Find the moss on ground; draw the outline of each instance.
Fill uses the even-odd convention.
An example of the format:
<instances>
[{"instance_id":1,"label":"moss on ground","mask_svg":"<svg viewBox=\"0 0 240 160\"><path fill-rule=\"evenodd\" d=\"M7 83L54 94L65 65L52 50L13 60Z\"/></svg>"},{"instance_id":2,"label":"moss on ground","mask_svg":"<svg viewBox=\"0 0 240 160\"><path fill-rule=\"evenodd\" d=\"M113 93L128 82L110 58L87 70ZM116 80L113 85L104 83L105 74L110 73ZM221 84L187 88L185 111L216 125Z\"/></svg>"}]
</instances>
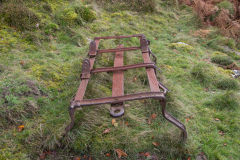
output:
<instances>
[{"instance_id":1,"label":"moss on ground","mask_svg":"<svg viewBox=\"0 0 240 160\"><path fill-rule=\"evenodd\" d=\"M239 96L238 79L232 79L228 73L209 61L218 52L225 56L230 54L220 47L227 46L233 49L237 49L236 43L230 39L220 36L214 32L205 37L197 37L190 34L200 29L199 22L188 7L175 8L172 1L155 0L155 11L151 13L143 13L130 8L116 8L109 10L93 2L68 1L62 0L58 1L49 0L36 2L30 1L24 1L24 5L32 11L40 18L41 22L38 29L20 32L11 27L4 21L0 25L0 86L0 103L2 108L0 112L0 159L38 159L41 155L45 155L46 159L71 159L78 157L90 156L94 159L117 159L116 149L121 149L129 155L124 159L150 159L139 154L149 152L152 158L165 159L195 159L199 153L203 152L208 159L238 159L239 155L240 119L239 118L240 110L238 102ZM76 124L69 134L63 138L64 129L70 121L68 110L69 103L76 91L80 81L81 63L88 51L88 45L93 37L100 36L137 34L142 32L151 42L151 49L158 58L157 65L161 68L160 79L169 89L167 110L186 125L189 138L184 146L180 141L180 131L162 117L159 101L149 100L126 102L126 112L123 117L116 119L117 125L112 126L112 118L109 114L109 105L101 105L97 107L88 107L76 112ZM107 73L93 76L89 84L86 94L86 98L93 98L111 95L112 75ZM125 93L135 93L149 90L147 79L144 69L125 72ZM103 41L101 48L112 48L122 43L126 46L134 46L139 45L135 38L128 41ZM137 51L124 56L125 64L142 63L141 55ZM71 25L62 25L55 15L59 12L65 12L64 8L69 9ZM113 58L110 54L97 57L98 62L95 67L106 66L113 66ZM95 18L83 18L81 14L85 12L75 10L76 3L93 13L96 13ZM188 48L176 45L178 41L189 44ZM22 124L26 127L20 133L17 127ZM11 123L6 119L9 114L15 123ZM81 18L82 23L76 23L76 16ZM28 85L27 81L34 82L34 87ZM107 129L111 129L107 135L102 132ZM151 119L151 114L156 114L156 119ZM159 145L153 145L153 141L159 143ZM110 153L110 157L106 157L106 153ZM240 63L233 58L234 63Z\"/></svg>"},{"instance_id":2,"label":"moss on ground","mask_svg":"<svg viewBox=\"0 0 240 160\"><path fill-rule=\"evenodd\" d=\"M217 64L226 66L232 64L233 62L233 61L230 57L226 56L215 56L211 58L211 60L212 62Z\"/></svg>"}]
</instances>

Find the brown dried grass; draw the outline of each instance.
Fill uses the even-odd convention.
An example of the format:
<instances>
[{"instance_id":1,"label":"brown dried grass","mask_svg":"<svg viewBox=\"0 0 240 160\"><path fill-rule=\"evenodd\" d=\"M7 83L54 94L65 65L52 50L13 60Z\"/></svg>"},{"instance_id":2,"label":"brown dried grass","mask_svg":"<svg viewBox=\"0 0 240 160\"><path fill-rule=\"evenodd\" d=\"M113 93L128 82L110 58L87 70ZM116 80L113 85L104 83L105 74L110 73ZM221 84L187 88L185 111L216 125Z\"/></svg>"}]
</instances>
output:
<instances>
[{"instance_id":1,"label":"brown dried grass","mask_svg":"<svg viewBox=\"0 0 240 160\"><path fill-rule=\"evenodd\" d=\"M232 0L230 1L234 4L234 8L235 10L234 15L231 15L228 10L224 9L219 10L219 9L216 5L216 4L221 2L224 0L193 0L193 4L191 4L191 5L196 13L199 17L201 21L204 25L214 25L220 28L220 31L226 36L234 38L238 40L240 37L240 4L239 0ZM181 2L187 5L189 5L191 1L189 0L181 0ZM199 31L195 33L198 36L205 36L204 31L202 34L202 31Z\"/></svg>"},{"instance_id":2,"label":"brown dried grass","mask_svg":"<svg viewBox=\"0 0 240 160\"><path fill-rule=\"evenodd\" d=\"M227 10L223 9L222 9L219 14L215 19L214 22L215 20L215 25L222 29L226 29L232 22L231 17L230 19L229 12Z\"/></svg>"},{"instance_id":3,"label":"brown dried grass","mask_svg":"<svg viewBox=\"0 0 240 160\"><path fill-rule=\"evenodd\" d=\"M214 5L210 3L207 3L202 0L194 0L194 3L193 8L197 14L200 18L203 23L209 25L211 23L210 20L210 16L214 14L218 11L218 7L217 7Z\"/></svg>"},{"instance_id":4,"label":"brown dried grass","mask_svg":"<svg viewBox=\"0 0 240 160\"><path fill-rule=\"evenodd\" d=\"M195 36L198 37L206 37L208 35L210 35L208 34L212 31L210 30L204 29L200 29L196 31L192 34Z\"/></svg>"}]
</instances>

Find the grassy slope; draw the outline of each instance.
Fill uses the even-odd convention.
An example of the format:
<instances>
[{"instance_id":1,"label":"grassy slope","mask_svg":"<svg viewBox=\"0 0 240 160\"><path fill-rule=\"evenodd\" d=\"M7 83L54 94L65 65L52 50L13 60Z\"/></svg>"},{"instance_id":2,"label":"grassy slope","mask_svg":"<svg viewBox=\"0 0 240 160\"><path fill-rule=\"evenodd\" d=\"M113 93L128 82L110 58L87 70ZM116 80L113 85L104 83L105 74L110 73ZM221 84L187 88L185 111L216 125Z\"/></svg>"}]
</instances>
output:
<instances>
[{"instance_id":1,"label":"grassy slope","mask_svg":"<svg viewBox=\"0 0 240 160\"><path fill-rule=\"evenodd\" d=\"M226 40L213 31L210 38L194 37L191 33L200 28L197 19L189 8L177 9L171 6L167 6L164 2L158 1L159 12L151 14L144 14L128 11L117 11L113 13L104 10L95 4L91 4L97 13L97 19L92 23L86 24L80 27L71 28L72 34L80 37L80 46L73 42L66 31L58 31L54 37L49 42L41 43L40 47L21 39L21 34L7 27L1 27L1 33L6 34L1 39L9 44L1 54L0 63L3 71L0 75L1 94L6 89L11 91L8 95L8 106L16 109L26 106L25 101L34 103L30 109L37 108L33 114L26 109L27 114L22 113L21 119L11 123L4 122L0 129L0 159L35 159L45 150L55 151L57 156L47 155L48 159L70 159L76 156L88 155L98 159L113 159L117 157L114 149L123 149L128 155L127 159L137 159L138 152L147 152L162 159L186 159L190 157L195 158L200 152L204 152L209 159L236 159L240 157L239 151L240 143L239 139L240 135L239 118L240 108L218 110L215 105L209 106L206 102L211 101L223 91L211 86L209 90L191 76L191 70L194 64L210 58L212 53L217 50L216 39L220 38ZM76 91L79 84L79 77L81 70L81 62L87 54L89 40L96 36L137 34L142 32L151 42L151 48L158 58L158 66L162 69L161 79L171 91L169 95L168 111L175 116L186 125L189 135L186 145L181 144L179 140L180 133L177 128L162 118L159 103L154 101L139 101L126 103L132 107L126 107L126 114L122 117L117 119L118 126L114 127L111 123L112 119L109 115L108 106L90 107L77 112L75 126L66 138L61 139L61 135L69 121L67 109L70 101ZM101 74L93 77L87 92L87 98L111 95L111 75ZM146 76L143 69L137 72L127 72L125 78L125 85L126 93L138 92L147 89ZM38 96L31 92L28 85L21 85L28 80L34 81L41 92ZM140 55L134 54L134 56L126 56L125 61L132 63L141 61ZM190 44L193 48L180 47L172 48L171 44L179 41ZM99 65L109 66L113 62L104 55ZM114 47L118 42L105 41L101 47L105 48ZM148 125L148 120L152 113L157 113L157 118ZM21 124L25 124L25 129L21 132L17 132L17 126ZM137 41L133 39L129 42L122 42L126 45L137 45ZM109 134L103 135L103 131L108 128L112 129ZM154 146L151 142L159 142L159 146ZM106 157L105 153L111 153L111 158ZM224 131L224 136L219 135L219 131ZM15 94L24 92L28 95ZM213 67L217 71L221 72L219 68ZM4 102L0 101L3 106Z\"/></svg>"}]
</instances>

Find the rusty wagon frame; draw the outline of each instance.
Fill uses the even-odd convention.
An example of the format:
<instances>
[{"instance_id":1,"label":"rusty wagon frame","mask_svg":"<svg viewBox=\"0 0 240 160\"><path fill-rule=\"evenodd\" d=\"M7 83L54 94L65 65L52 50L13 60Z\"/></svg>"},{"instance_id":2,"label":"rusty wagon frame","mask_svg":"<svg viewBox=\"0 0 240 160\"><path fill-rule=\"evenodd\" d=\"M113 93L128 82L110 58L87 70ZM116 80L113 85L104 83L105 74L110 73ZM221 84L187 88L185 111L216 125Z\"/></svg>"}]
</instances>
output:
<instances>
[{"instance_id":1,"label":"rusty wagon frame","mask_svg":"<svg viewBox=\"0 0 240 160\"><path fill-rule=\"evenodd\" d=\"M116 117L121 117L124 113L124 102L129 101L145 99L152 98L160 101L162 108L162 113L163 117L176 126L182 131L182 135L184 140L187 138L187 134L186 127L179 121L170 114L166 112L166 96L168 89L161 83L157 80L156 71L156 58L149 47L150 43L143 34L136 34L138 35L120 36L96 37L90 44L88 56L83 62L82 67L81 81L79 87L75 96L71 102L69 109L69 113L71 118L71 122L66 128L66 133L70 131L74 124L75 118L75 110L85 106L105 104L111 104L110 111L111 116ZM92 99L84 99L85 92L89 81L92 74L98 73L101 72L113 72L112 89L112 97L108 97ZM146 70L149 84L150 88L150 92L146 92L131 94L124 95L124 71L132 69L140 68L145 66ZM133 37L139 38L140 42L140 46L134 47L124 47L123 45L119 45L117 48L111 49L98 49L100 40L115 39L131 38ZM96 56L103 53L115 53L114 63L114 67L99 68L93 69L94 64ZM143 61L144 63L129 65L123 65L123 57L124 51L133 51L136 50L141 50ZM150 59L152 55L154 62Z\"/></svg>"}]
</instances>

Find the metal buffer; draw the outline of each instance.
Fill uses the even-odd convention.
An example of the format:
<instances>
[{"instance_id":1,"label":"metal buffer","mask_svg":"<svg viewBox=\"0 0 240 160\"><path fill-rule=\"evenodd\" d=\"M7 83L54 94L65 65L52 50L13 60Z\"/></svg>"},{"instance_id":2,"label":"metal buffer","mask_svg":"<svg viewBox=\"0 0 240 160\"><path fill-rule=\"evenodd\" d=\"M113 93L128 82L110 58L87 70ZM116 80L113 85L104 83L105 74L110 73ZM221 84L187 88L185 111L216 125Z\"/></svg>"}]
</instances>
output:
<instances>
[{"instance_id":1,"label":"metal buffer","mask_svg":"<svg viewBox=\"0 0 240 160\"><path fill-rule=\"evenodd\" d=\"M82 67L81 82L75 97L72 101L69 109L69 113L71 118L71 122L66 128L66 133L70 131L74 124L74 113L76 109L86 106L94 105L107 104L111 104L110 111L111 116L116 117L121 117L124 113L124 102L128 101L152 98L160 101L162 107L162 111L163 117L176 126L182 130L183 139L185 140L187 137L187 132L185 126L179 121L170 114L166 112L166 100L165 96L169 90L157 80L156 71L156 57L151 51L149 47L150 43L142 33L137 35L121 36L97 37L90 44L88 56L83 62ZM108 97L93 99L83 99L91 74L99 73L100 72L113 72L112 93L112 97ZM131 69L141 68L139 67L145 67L150 87L150 92L139 93L133 94L124 95L124 71ZM119 45L117 48L111 49L98 49L99 44L100 40L111 39L115 39L130 38L135 37L139 38L140 42L140 47L124 47L123 45ZM114 66L105 68L99 68L93 69L94 61L95 61L96 55L100 55L102 53L115 53ZM144 63L131 65L123 65L123 57L124 51L132 51L134 50L141 50ZM151 55L155 63L152 62L150 57Z\"/></svg>"}]
</instances>

